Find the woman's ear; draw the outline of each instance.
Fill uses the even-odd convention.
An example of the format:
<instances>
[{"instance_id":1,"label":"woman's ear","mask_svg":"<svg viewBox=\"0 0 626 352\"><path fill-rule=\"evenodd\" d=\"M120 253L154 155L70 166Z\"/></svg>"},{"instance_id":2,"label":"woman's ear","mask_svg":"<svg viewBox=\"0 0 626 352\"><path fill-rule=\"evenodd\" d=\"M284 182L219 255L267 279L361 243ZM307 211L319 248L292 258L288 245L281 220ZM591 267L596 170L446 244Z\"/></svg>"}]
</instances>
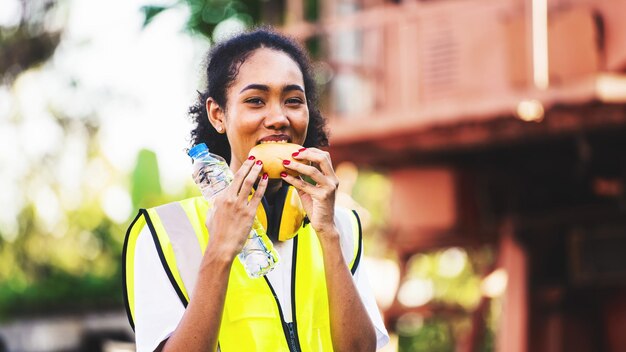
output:
<instances>
[{"instance_id":1,"label":"woman's ear","mask_svg":"<svg viewBox=\"0 0 626 352\"><path fill-rule=\"evenodd\" d=\"M225 133L225 116L223 108L211 97L207 98L207 99L205 104L209 121L212 125L217 131L219 133Z\"/></svg>"}]
</instances>

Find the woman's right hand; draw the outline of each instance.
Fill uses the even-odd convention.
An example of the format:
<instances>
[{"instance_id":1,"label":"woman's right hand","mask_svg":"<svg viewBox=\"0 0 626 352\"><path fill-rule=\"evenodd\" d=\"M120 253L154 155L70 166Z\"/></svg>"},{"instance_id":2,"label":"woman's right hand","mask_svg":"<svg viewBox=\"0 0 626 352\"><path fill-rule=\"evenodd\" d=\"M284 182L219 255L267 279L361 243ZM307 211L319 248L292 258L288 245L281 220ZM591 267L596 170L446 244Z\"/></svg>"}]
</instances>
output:
<instances>
[{"instance_id":1,"label":"woman's right hand","mask_svg":"<svg viewBox=\"0 0 626 352\"><path fill-rule=\"evenodd\" d=\"M218 253L225 255L224 259L230 261L241 251L252 227L254 216L263 196L268 183L268 178L265 173L260 180L253 196L247 200L262 169L262 161L249 157L235 174L232 183L215 197L213 207L208 211L205 224L210 236L208 247L214 250L213 255Z\"/></svg>"}]
</instances>

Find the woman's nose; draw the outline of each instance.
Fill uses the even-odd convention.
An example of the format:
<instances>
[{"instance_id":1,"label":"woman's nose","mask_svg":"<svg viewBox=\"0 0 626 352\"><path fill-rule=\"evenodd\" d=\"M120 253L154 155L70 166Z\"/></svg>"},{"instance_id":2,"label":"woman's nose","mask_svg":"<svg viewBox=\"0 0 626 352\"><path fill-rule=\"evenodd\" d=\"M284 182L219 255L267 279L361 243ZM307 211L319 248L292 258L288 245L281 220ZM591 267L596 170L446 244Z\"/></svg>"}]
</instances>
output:
<instances>
[{"instance_id":1,"label":"woman's nose","mask_svg":"<svg viewBox=\"0 0 626 352\"><path fill-rule=\"evenodd\" d=\"M265 127L272 129L278 129L278 130L286 128L289 124L289 120L283 109L280 107L275 107L270 110L265 118L264 123Z\"/></svg>"}]
</instances>

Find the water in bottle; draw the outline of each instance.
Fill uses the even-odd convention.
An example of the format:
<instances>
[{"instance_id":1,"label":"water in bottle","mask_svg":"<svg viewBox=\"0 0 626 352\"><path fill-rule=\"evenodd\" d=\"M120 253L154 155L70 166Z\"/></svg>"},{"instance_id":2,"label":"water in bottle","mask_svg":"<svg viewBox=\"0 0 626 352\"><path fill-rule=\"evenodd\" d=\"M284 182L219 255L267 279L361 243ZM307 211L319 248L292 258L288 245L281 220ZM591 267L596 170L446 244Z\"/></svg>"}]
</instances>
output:
<instances>
[{"instance_id":1,"label":"water in bottle","mask_svg":"<svg viewBox=\"0 0 626 352\"><path fill-rule=\"evenodd\" d=\"M212 202L216 195L227 187L232 181L234 177L233 174L225 160L220 156L209 152L208 147L203 142L190 149L188 153L193 161L193 171L192 175L195 182L198 186L203 196L207 201ZM238 257L244 265L248 275L253 278L257 278L265 275L271 271L277 263L279 258L262 225L255 216L253 224L250 233L242 250Z\"/></svg>"}]
</instances>

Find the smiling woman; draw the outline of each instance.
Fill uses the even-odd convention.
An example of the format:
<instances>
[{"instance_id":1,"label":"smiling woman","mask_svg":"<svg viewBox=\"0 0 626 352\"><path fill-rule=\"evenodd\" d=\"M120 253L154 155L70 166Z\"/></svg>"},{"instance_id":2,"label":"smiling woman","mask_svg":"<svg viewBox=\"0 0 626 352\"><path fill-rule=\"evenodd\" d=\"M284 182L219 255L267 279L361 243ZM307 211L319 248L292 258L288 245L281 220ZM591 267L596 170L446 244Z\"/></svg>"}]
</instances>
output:
<instances>
[{"instance_id":1,"label":"smiling woman","mask_svg":"<svg viewBox=\"0 0 626 352\"><path fill-rule=\"evenodd\" d=\"M325 129L325 122L317 107L317 95L310 64L304 53L297 45L287 38L276 35L268 35L271 31L259 30L243 36L237 36L214 48L210 55L213 59L208 64L206 73L207 77L207 86L205 91L199 94L197 103L190 108L190 115L196 125L191 135L194 144L206 143L211 151L223 157L230 163L231 152L226 133L217 131L209 119L207 113L207 101L210 97L212 102L228 111L229 103L234 104L227 90L235 82L235 78L243 76L238 74L243 67L244 61L249 71L255 63L259 64L261 60L267 60L272 52L281 59L277 61L269 60L270 63L285 63L300 83L288 84L284 87L278 87L286 92L301 91L300 99L307 97L304 106L308 110L308 127L305 140L302 144L306 147L323 147L328 145L328 139ZM240 89L245 87L258 92L269 93L269 86L256 82L240 82ZM264 48L265 55L259 55L254 62L250 62L249 57L260 48ZM269 73L266 67L262 65L256 65L257 74ZM247 104L260 104L262 100L251 98ZM230 89L231 94L238 95L244 93L235 89ZM281 73L281 67L277 67Z\"/></svg>"},{"instance_id":2,"label":"smiling woman","mask_svg":"<svg viewBox=\"0 0 626 352\"><path fill-rule=\"evenodd\" d=\"M200 101L189 110L196 124L192 133L193 143L206 143L212 152L224 157L235 174L233 182L209 202L199 197L187 199L150 209L142 209L129 229L124 247L124 269L126 298L129 320L136 331L137 351L332 351L372 351L388 342L388 336L365 274L359 264L363 252L361 226L356 212L334 206L338 182L329 153L317 148L328 145L323 119L316 107L316 95L307 57L299 46L289 39L266 29L239 35L217 46L209 53L206 91L198 95ZM248 277L240 261L234 260L241 251L250 231L255 215L265 220L267 232L281 258L274 270L261 280ZM282 157L283 171L274 179L262 167L268 154L256 153L258 147L297 145L289 157Z\"/></svg>"},{"instance_id":3,"label":"smiling woman","mask_svg":"<svg viewBox=\"0 0 626 352\"><path fill-rule=\"evenodd\" d=\"M274 140L300 144L304 143L309 121L309 112L304 89L303 75L297 64L286 53L267 48L258 48L239 66L237 78L230 84L225 107L210 96L206 101L206 107L211 125L220 133L226 134L231 149L230 166L237 171L246 159L251 148L264 141Z\"/></svg>"}]
</instances>

